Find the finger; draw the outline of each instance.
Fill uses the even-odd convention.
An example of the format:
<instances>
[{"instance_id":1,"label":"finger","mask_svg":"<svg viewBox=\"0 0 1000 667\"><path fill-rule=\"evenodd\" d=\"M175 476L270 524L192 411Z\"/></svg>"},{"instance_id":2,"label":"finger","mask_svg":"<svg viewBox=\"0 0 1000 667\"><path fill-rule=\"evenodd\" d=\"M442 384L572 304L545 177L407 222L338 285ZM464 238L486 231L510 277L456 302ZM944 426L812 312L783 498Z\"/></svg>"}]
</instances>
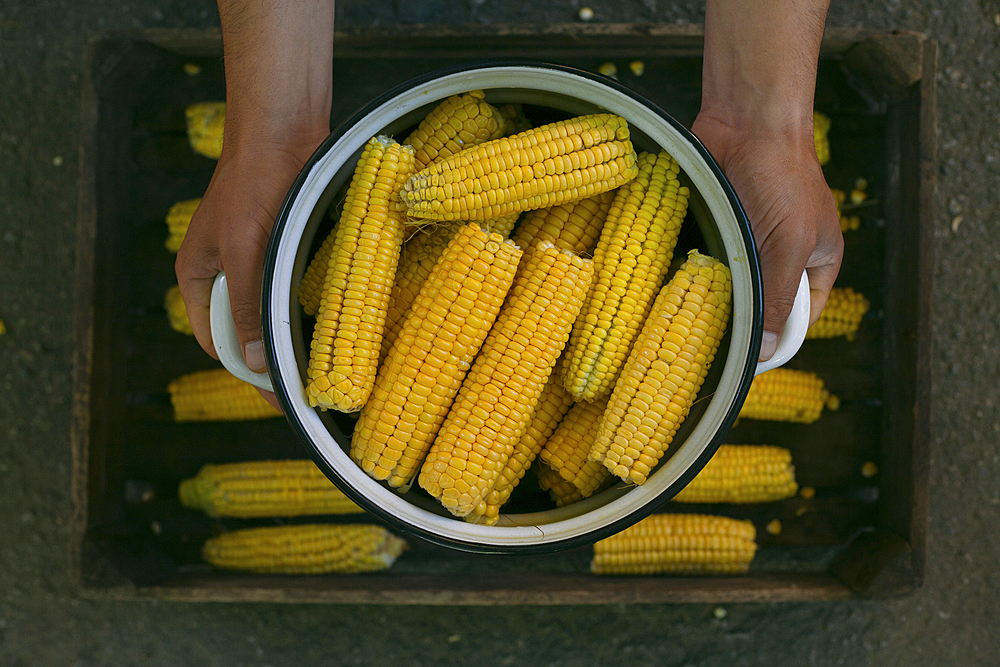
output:
<instances>
[{"instance_id":1,"label":"finger","mask_svg":"<svg viewBox=\"0 0 1000 667\"><path fill-rule=\"evenodd\" d=\"M761 244L760 253L764 298L764 329L758 361L766 361L772 357L777 347L778 340L790 313L808 260L810 251L815 247L815 239L809 225L785 225L780 234L772 234Z\"/></svg>"},{"instance_id":2,"label":"finger","mask_svg":"<svg viewBox=\"0 0 1000 667\"><path fill-rule=\"evenodd\" d=\"M261 281L267 236L260 225L249 224L243 227L244 231L238 238L230 240L225 248L223 261L231 269L227 274L227 281L232 313L236 331L247 366L254 372L266 372L266 365L261 328Z\"/></svg>"},{"instance_id":3,"label":"finger","mask_svg":"<svg viewBox=\"0 0 1000 667\"><path fill-rule=\"evenodd\" d=\"M210 319L210 305L212 289L216 275L222 270L221 261L214 244L199 243L199 238L190 238L186 236L175 261L175 269L181 294L184 301L193 334L200 345L211 357L218 359L212 339ZM197 227L190 233L197 237Z\"/></svg>"},{"instance_id":4,"label":"finger","mask_svg":"<svg viewBox=\"0 0 1000 667\"><path fill-rule=\"evenodd\" d=\"M271 405L278 410L283 413L283 411L276 397L275 393L262 389L258 387L257 390L260 395Z\"/></svg>"},{"instance_id":5,"label":"finger","mask_svg":"<svg viewBox=\"0 0 1000 667\"><path fill-rule=\"evenodd\" d=\"M810 283L810 326L816 322L825 306L834 283L839 271L839 265L826 265L807 269Z\"/></svg>"}]
</instances>

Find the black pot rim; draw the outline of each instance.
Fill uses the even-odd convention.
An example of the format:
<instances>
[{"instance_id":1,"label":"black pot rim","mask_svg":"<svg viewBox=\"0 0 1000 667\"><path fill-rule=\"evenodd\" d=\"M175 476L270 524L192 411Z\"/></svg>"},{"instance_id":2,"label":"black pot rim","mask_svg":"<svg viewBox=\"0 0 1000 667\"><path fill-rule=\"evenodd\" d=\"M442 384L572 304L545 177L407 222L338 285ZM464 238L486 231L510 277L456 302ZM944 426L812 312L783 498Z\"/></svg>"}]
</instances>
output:
<instances>
[{"instance_id":1,"label":"black pot rim","mask_svg":"<svg viewBox=\"0 0 1000 667\"><path fill-rule=\"evenodd\" d=\"M329 479L353 501L383 523L401 534L415 536L432 543L464 552L488 554L544 554L581 547L619 532L654 512L686 486L713 456L738 416L753 379L763 331L763 296L759 260L747 216L732 186L713 157L696 136L657 105L633 90L610 78L573 67L538 60L506 58L474 61L440 68L410 79L374 99L337 126L309 158L294 181L279 211L266 252L262 281L261 307L263 336L268 369L277 369L277 353L274 340L275 326L270 317L268 305L273 295L273 279L277 257L278 242L288 223L289 211L313 167L347 131L380 106L406 91L444 76L474 70L516 67L555 70L579 76L612 88L651 110L693 145L708 165L733 209L745 245L753 295L751 335L744 373L731 405L714 436L693 464L659 496L619 520L573 537L539 544L517 545L482 544L446 537L406 522L373 503L346 481L329 463L309 437L289 398L289 390L278 373L269 371L275 393L288 421L297 437L308 449L313 460Z\"/></svg>"}]
</instances>

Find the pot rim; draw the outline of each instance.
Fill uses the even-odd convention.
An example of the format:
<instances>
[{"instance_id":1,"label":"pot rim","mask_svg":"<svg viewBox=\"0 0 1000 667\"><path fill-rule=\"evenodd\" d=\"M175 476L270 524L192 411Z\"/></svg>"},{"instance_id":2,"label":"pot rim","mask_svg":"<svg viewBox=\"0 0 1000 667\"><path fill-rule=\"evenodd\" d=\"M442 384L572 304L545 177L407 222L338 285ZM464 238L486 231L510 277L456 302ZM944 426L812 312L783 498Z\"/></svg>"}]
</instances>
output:
<instances>
[{"instance_id":1,"label":"pot rim","mask_svg":"<svg viewBox=\"0 0 1000 667\"><path fill-rule=\"evenodd\" d=\"M620 531L656 510L688 484L712 457L738 416L753 378L763 329L763 296L758 257L747 217L731 185L709 152L693 134L662 109L638 93L611 79L573 67L528 59L505 59L470 62L441 68L408 80L376 98L345 120L325 139L306 163L293 183L281 207L267 248L262 283L262 326L269 371L276 395L295 434L309 449L311 457L330 480L357 504L398 531L414 535L436 544L464 551L495 554L512 553L522 554L547 553L586 545ZM502 540L478 541L474 538L448 536L402 518L371 499L346 479L331 463L313 439L289 391L302 395L302 384L298 368L294 369L294 383L287 381L281 370L277 345L282 317L271 305L275 295L281 293L274 285L275 272L282 252L282 241L297 199L316 167L341 139L371 114L399 97L434 81L489 70L523 72L538 70L571 75L613 90L654 115L691 146L707 167L713 180L718 184L733 214L743 246L751 296L749 332L749 342L735 395L712 437L693 462L667 487L617 518L568 537L548 540L543 529L533 526L538 535L525 536L525 526L475 526L450 517L443 520L464 525L464 530L474 533L477 528L517 534L518 544ZM644 487L636 487L607 505L583 511L587 515L613 505L620 514L620 502ZM576 505L594 504L595 496ZM305 410L315 414L315 410L306 405ZM427 99L426 105L441 98ZM339 445L332 432L330 438ZM301 244L301 235L295 245Z\"/></svg>"}]
</instances>

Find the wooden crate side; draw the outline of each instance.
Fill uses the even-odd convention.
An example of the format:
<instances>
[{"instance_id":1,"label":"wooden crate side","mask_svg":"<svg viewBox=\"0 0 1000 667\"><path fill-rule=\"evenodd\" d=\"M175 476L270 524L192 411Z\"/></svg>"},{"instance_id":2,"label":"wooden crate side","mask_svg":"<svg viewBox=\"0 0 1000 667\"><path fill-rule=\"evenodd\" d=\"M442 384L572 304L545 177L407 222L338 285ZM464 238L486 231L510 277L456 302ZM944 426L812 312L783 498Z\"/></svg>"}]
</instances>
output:
<instances>
[{"instance_id":1,"label":"wooden crate side","mask_svg":"<svg viewBox=\"0 0 1000 667\"><path fill-rule=\"evenodd\" d=\"M525 24L357 26L335 31L334 43L338 57L355 57L375 54L400 58L434 55L480 59L485 51L492 57L522 57L526 45L537 53L540 49L562 54L572 51L593 55L593 47L599 44L601 54L609 58L624 54L633 55L640 48L648 57L670 55L701 56L705 28L699 24L642 23L634 24L608 23L570 23L566 24ZM190 58L222 55L221 29L153 28L124 35L138 37L176 55ZM859 28L831 27L825 31L820 54L825 57L842 57L849 49L872 36L884 33Z\"/></svg>"},{"instance_id":2,"label":"wooden crate side","mask_svg":"<svg viewBox=\"0 0 1000 667\"><path fill-rule=\"evenodd\" d=\"M491 605L553 605L576 604L773 602L842 599L850 595L849 589L827 574L754 574L738 577L707 578L633 577L599 577L584 575L557 576L535 573L485 575L455 579L443 585L441 577L432 575L324 577L288 577L206 574L180 574L160 586L142 589L140 594L165 599L192 601L328 603L350 604Z\"/></svg>"}]
</instances>

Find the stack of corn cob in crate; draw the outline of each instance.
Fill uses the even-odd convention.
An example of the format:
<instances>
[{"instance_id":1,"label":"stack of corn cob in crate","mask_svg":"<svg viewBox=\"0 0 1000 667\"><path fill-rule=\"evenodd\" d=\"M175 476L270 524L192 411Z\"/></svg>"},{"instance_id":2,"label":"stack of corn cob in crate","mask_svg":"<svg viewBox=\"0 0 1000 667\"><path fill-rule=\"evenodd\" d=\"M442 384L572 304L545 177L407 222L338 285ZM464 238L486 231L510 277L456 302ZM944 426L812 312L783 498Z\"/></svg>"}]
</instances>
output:
<instances>
[{"instance_id":1,"label":"stack of corn cob in crate","mask_svg":"<svg viewBox=\"0 0 1000 667\"><path fill-rule=\"evenodd\" d=\"M339 220L310 265L298 293L305 313L316 316L307 392L316 407L361 413L351 447L352 458L371 475L403 490L416 481L459 518L490 524L535 459L538 479L559 506L588 496L618 479L641 484L659 460L695 397L729 319L728 271L719 263L696 252L660 291L686 207L686 189L678 186L676 164L666 153L635 155L623 120L612 116L584 117L525 132L524 115L484 103L481 91L446 99L401 145L385 137L372 138L359 162ZM595 573L662 572L715 573L745 571L755 550L753 526L719 517L673 514L652 517L595 547ZM767 502L795 495L797 488L788 450L764 446L725 446L675 502ZM742 417L812 420L833 401L813 377L775 370L755 382ZM810 331L810 337L852 334L864 309L863 297L845 292L843 315L834 312ZM702 356L695 365L674 353L674 361L651 366L637 350L657 350L678 337ZM631 544L656 542L632 535L663 535L655 555L627 556ZM802 380L812 393L800 407L779 396ZM466 443L481 442L487 433L494 449L489 455ZM826 130L817 122L817 150L823 155ZM647 421L624 418L631 410L655 416ZM538 348L524 344L537 336L547 344ZM504 240L517 222L513 242Z\"/></svg>"}]
</instances>

